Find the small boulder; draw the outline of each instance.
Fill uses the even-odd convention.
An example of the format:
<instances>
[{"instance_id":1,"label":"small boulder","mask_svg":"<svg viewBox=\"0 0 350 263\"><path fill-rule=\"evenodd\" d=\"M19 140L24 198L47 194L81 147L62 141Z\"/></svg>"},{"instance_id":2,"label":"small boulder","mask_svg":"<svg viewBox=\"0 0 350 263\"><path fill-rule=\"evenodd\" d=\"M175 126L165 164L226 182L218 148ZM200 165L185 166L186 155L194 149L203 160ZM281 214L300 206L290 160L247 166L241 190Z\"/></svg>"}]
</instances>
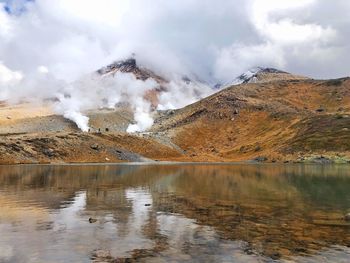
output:
<instances>
[{"instance_id":1,"label":"small boulder","mask_svg":"<svg viewBox=\"0 0 350 263\"><path fill-rule=\"evenodd\" d=\"M53 150L49 148L50 149L45 149L43 150L43 154L49 157L53 157L54 155L54 151Z\"/></svg>"},{"instance_id":2,"label":"small boulder","mask_svg":"<svg viewBox=\"0 0 350 263\"><path fill-rule=\"evenodd\" d=\"M264 156L258 156L260 157L256 157L254 160L254 161L259 162L264 162L268 161L268 158Z\"/></svg>"},{"instance_id":3,"label":"small boulder","mask_svg":"<svg viewBox=\"0 0 350 263\"><path fill-rule=\"evenodd\" d=\"M344 216L345 221L350 222L350 213L349 213Z\"/></svg>"},{"instance_id":4,"label":"small boulder","mask_svg":"<svg viewBox=\"0 0 350 263\"><path fill-rule=\"evenodd\" d=\"M89 147L94 150L99 150L100 148L98 144L93 144Z\"/></svg>"},{"instance_id":5,"label":"small boulder","mask_svg":"<svg viewBox=\"0 0 350 263\"><path fill-rule=\"evenodd\" d=\"M92 218L88 218L90 219L88 220L90 224L98 222L97 221L97 219Z\"/></svg>"},{"instance_id":6,"label":"small boulder","mask_svg":"<svg viewBox=\"0 0 350 263\"><path fill-rule=\"evenodd\" d=\"M255 148L255 152L258 152L262 150L261 146L259 145L258 144Z\"/></svg>"}]
</instances>

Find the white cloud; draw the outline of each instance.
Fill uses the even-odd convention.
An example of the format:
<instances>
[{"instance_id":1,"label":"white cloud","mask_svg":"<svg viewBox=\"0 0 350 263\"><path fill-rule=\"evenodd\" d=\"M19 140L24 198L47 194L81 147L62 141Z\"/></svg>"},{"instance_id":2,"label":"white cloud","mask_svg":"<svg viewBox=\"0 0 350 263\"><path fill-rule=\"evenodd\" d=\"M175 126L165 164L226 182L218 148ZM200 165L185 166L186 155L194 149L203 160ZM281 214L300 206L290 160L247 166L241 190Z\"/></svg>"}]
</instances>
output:
<instances>
[{"instance_id":1,"label":"white cloud","mask_svg":"<svg viewBox=\"0 0 350 263\"><path fill-rule=\"evenodd\" d=\"M36 4L38 8L43 14L62 22L68 24L71 26L77 25L79 28L83 22L86 27L90 26L94 27L98 26L116 28L120 25L120 22L125 12L128 8L129 2L128 0L98 0L100 1L92 0L62 0L56 1L36 0Z\"/></svg>"},{"instance_id":2,"label":"white cloud","mask_svg":"<svg viewBox=\"0 0 350 263\"><path fill-rule=\"evenodd\" d=\"M179 107L198 98L194 87L179 84L174 76L184 74L198 77L211 82L232 80L237 75L251 67L260 66L276 67L290 72L323 78L338 77L350 74L349 16L350 8L348 0L254 0L179 0L175 1L153 0L39 0L28 2L21 0L13 0L11 8L17 11L9 15L4 9L4 3L0 3L0 58L3 62L0 78L8 79L10 74L22 74L21 85L0 84L0 93L10 98L23 96L43 98L67 90L81 97L84 91L88 93L86 101L73 111L78 111L100 104L90 102L95 98L102 99L110 91L109 107L121 100L132 100L143 95L136 93L133 87L138 87L143 91L148 90L141 85L127 85L119 80L113 83L104 83L103 89L97 82L71 85L74 80L81 80L95 70L115 60L127 57L133 52L142 64L175 80L169 85L171 92L162 95L160 107ZM114 85L120 85L128 90L129 98L124 97ZM211 92L204 88L203 96ZM133 106L136 112L138 106L134 102ZM145 108L142 112L149 113ZM39 69L46 68L45 72Z\"/></svg>"},{"instance_id":3,"label":"white cloud","mask_svg":"<svg viewBox=\"0 0 350 263\"><path fill-rule=\"evenodd\" d=\"M219 50L215 66L215 72L216 76L224 82L228 82L232 80L237 76L251 68L257 67L259 66L264 67L268 67L272 65L278 68L284 68L286 62L284 56L283 50L280 46L270 42L254 45L235 44L231 46Z\"/></svg>"},{"instance_id":4,"label":"white cloud","mask_svg":"<svg viewBox=\"0 0 350 263\"><path fill-rule=\"evenodd\" d=\"M26 12L16 16L10 16L1 9L0 14L0 55L5 64L12 68L27 72L41 64L47 66L53 74L60 78L74 79L113 60L136 53L139 60L155 69L166 73L191 71L206 80L212 80L218 70L215 66L223 58L218 50L224 50L239 46L260 48L265 44L265 50L270 46L289 49L292 45L309 45L310 52L323 46L339 48L339 39L344 38L349 22L345 15L339 16L333 15L332 19L326 19L329 13L319 13L330 6L325 0L252 0L248 1L238 0L219 0L215 2L208 0L187 0L171 1L155 0L151 1L137 0L37 0L27 3ZM304 68L310 69L303 73L294 67L295 61L287 56L283 58L286 70L318 76L324 75L310 61ZM332 1L333 13L350 11L348 3L343 0ZM249 62L243 61L234 61L243 71ZM254 66L263 59L259 58L253 62ZM347 43L342 42L344 50L348 47ZM278 66L282 63L278 62L270 66ZM330 59L334 61L335 54ZM269 58L266 62L271 63Z\"/></svg>"},{"instance_id":5,"label":"white cloud","mask_svg":"<svg viewBox=\"0 0 350 263\"><path fill-rule=\"evenodd\" d=\"M20 81L23 77L21 73L17 71L12 71L8 68L0 61L0 83L4 83L9 84L11 83Z\"/></svg>"},{"instance_id":6,"label":"white cloud","mask_svg":"<svg viewBox=\"0 0 350 263\"><path fill-rule=\"evenodd\" d=\"M322 40L328 41L335 37L336 33L331 27L323 28L322 26L312 23L299 24L290 17L288 17L277 19L273 19L273 15L279 12L287 10L289 13L294 9L298 9L303 12L311 5L318 2L315 0L286 0L282 1L272 0L254 0L252 7L252 22L260 34L272 41L286 45L290 45L307 42L312 42Z\"/></svg>"},{"instance_id":7,"label":"white cloud","mask_svg":"<svg viewBox=\"0 0 350 263\"><path fill-rule=\"evenodd\" d=\"M251 4L249 20L257 33L258 39L255 44L243 43L235 44L219 49L218 54L215 73L220 78L228 81L241 72L248 69L253 66L271 66L291 71L302 75L303 71L291 66L299 61L307 63L310 68L315 71L319 65L315 65L319 59L312 54L316 53L325 60L332 59L338 55L337 48L335 47L337 39L337 31L329 25L323 26L315 22L306 22L294 16L295 12L300 13L311 14L308 9L318 4L318 0L286 0L282 1L274 0L253 0ZM333 54L330 50L334 50ZM305 60L306 57L309 61Z\"/></svg>"},{"instance_id":8,"label":"white cloud","mask_svg":"<svg viewBox=\"0 0 350 263\"><path fill-rule=\"evenodd\" d=\"M13 71L8 68L0 61L0 100L4 100L8 99L11 95L12 90L11 89L15 87L23 78L23 77L22 73L17 71Z\"/></svg>"}]
</instances>

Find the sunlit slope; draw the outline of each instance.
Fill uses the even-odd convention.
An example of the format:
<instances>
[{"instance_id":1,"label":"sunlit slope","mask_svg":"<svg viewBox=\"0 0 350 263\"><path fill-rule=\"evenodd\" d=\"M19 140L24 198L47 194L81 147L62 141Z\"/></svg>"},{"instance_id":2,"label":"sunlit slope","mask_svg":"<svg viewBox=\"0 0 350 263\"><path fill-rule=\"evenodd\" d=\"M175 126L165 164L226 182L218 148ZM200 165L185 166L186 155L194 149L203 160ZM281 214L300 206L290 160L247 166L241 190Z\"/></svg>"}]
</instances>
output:
<instances>
[{"instance_id":1,"label":"sunlit slope","mask_svg":"<svg viewBox=\"0 0 350 263\"><path fill-rule=\"evenodd\" d=\"M159 119L153 129L159 132L166 132L173 140L177 144L195 159L208 160L248 160L257 158L260 160L279 161L303 159L313 155L325 155L334 156L349 155L350 147L350 78L324 81L304 80L275 81L267 83L247 84L228 88L208 98L170 114L166 114Z\"/></svg>"}]
</instances>

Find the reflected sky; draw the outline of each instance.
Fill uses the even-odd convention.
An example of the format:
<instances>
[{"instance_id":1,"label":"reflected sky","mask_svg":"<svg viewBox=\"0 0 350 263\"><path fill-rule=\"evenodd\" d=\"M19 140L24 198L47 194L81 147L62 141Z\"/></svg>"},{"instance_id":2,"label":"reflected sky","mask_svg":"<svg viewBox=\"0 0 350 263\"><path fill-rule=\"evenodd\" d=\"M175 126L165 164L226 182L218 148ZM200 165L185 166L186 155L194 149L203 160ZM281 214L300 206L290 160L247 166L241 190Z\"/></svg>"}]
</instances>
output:
<instances>
[{"instance_id":1,"label":"reflected sky","mask_svg":"<svg viewBox=\"0 0 350 263\"><path fill-rule=\"evenodd\" d=\"M346 262L350 256L350 225L342 218L350 209L350 166L278 165L198 165L154 165L142 166L134 165L104 166L100 165L78 166L0 166L0 262L108 262L134 260L144 262L270 262ZM97 221L90 224L89 217Z\"/></svg>"}]
</instances>

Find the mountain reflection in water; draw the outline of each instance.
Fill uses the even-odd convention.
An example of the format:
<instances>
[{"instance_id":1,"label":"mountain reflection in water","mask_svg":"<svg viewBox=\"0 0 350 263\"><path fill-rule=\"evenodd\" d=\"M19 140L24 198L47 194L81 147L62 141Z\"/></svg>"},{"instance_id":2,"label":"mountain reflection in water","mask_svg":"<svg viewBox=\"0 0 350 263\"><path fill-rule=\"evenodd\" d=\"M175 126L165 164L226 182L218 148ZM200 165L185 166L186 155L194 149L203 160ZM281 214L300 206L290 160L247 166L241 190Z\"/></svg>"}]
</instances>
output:
<instances>
[{"instance_id":1,"label":"mountain reflection in water","mask_svg":"<svg viewBox=\"0 0 350 263\"><path fill-rule=\"evenodd\" d=\"M260 165L246 164L224 165L135 165L33 166L0 166L0 262L128 262L132 261L151 262L269 262L273 260L284 262L348 262L350 255L350 225L343 218L350 208L350 166L284 165ZM90 224L89 218L98 220Z\"/></svg>"}]
</instances>

